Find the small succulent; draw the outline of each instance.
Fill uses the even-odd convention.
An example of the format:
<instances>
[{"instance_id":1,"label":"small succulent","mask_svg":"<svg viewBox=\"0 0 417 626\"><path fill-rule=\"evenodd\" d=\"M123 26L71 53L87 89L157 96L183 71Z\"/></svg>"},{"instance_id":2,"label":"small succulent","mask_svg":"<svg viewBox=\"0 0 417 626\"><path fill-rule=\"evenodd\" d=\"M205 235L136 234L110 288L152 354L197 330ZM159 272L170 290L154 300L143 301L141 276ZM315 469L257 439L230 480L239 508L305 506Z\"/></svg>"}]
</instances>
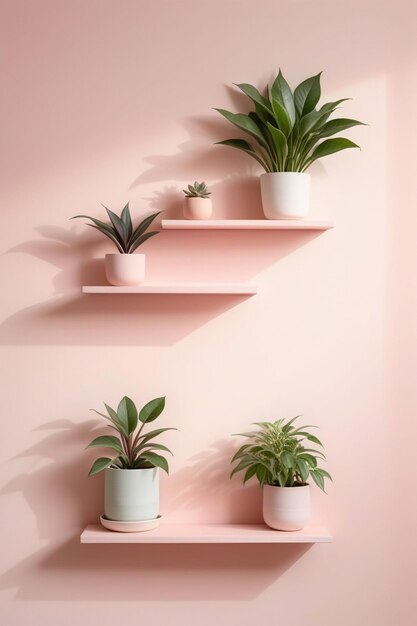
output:
<instances>
[{"instance_id":1,"label":"small succulent","mask_svg":"<svg viewBox=\"0 0 417 626\"><path fill-rule=\"evenodd\" d=\"M252 477L256 477L261 486L265 484L274 486L287 487L294 487L298 485L305 485L309 475L319 488L324 491L324 482L326 478L331 480L330 474L325 470L318 467L318 463L325 459L324 453L320 449L312 448L311 443L322 448L322 443L317 437L308 432L309 426L296 427L293 425L299 416L287 421L282 419L271 422L258 422L254 424L260 427L258 431L240 434L249 439L249 443L242 445L232 459L232 463L239 461L232 471L231 478L236 472L244 471L244 483Z\"/></svg>"},{"instance_id":2,"label":"small succulent","mask_svg":"<svg viewBox=\"0 0 417 626\"><path fill-rule=\"evenodd\" d=\"M110 239L116 246L119 252L123 254L131 254L141 245L150 238L161 231L153 231L145 232L149 227L153 221L161 212L154 213L145 218L136 228L133 228L132 220L129 208L129 202L123 209L120 216L104 206L110 220L110 224L86 215L77 215L70 219L81 218L85 218L90 220L94 223L86 225L94 228Z\"/></svg>"},{"instance_id":3,"label":"small succulent","mask_svg":"<svg viewBox=\"0 0 417 626\"><path fill-rule=\"evenodd\" d=\"M157 419L164 409L165 405L165 398L161 397L151 400L138 412L134 402L129 398L124 396L118 406L117 411L105 404L107 415L91 409L110 422L109 427L116 431L119 436L107 435L96 437L86 448L106 448L114 450L116 454L113 458L107 457L99 457L93 464L88 475L94 475L108 467L123 469L138 469L154 467L159 467L168 473L169 469L167 460L158 452L163 451L171 453L167 446L152 441L163 432L177 429L171 428L161 428L143 433L145 425Z\"/></svg>"},{"instance_id":4,"label":"small succulent","mask_svg":"<svg viewBox=\"0 0 417 626\"><path fill-rule=\"evenodd\" d=\"M209 198L211 192L209 191L205 182L197 183L199 182L195 181L194 185L188 185L188 189L183 191L186 197L192 197Z\"/></svg>"}]
</instances>

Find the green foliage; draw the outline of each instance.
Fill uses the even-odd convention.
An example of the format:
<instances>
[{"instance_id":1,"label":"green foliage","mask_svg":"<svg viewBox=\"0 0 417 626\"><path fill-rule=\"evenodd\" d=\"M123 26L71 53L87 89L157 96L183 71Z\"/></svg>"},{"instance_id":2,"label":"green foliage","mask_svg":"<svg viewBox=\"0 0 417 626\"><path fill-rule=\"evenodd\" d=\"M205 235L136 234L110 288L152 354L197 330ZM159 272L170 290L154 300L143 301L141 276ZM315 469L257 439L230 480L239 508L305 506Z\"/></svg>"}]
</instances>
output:
<instances>
[{"instance_id":1,"label":"green foliage","mask_svg":"<svg viewBox=\"0 0 417 626\"><path fill-rule=\"evenodd\" d=\"M132 253L141 245L150 238L161 231L153 231L145 232L150 226L153 221L161 212L157 212L150 215L140 222L136 228L133 228L132 220L129 207L129 202L123 209L120 216L103 206L107 213L111 223L106 223L95 218L85 215L77 215L70 219L81 218L85 218L91 220L92 224L86 224L97 230L110 239L115 245L120 253Z\"/></svg>"},{"instance_id":2,"label":"green foliage","mask_svg":"<svg viewBox=\"0 0 417 626\"><path fill-rule=\"evenodd\" d=\"M199 183L195 181L194 185L188 185L187 191L184 189L183 191L186 197L196 197L207 198L212 194L209 192L205 182Z\"/></svg>"},{"instance_id":3,"label":"green foliage","mask_svg":"<svg viewBox=\"0 0 417 626\"><path fill-rule=\"evenodd\" d=\"M265 484L284 487L290 487L306 484L310 475L320 489L324 491L324 478L332 479L330 475L326 470L317 467L320 462L326 458L321 450L310 446L313 444L322 448L322 444L318 438L308 432L309 426L294 427L294 423L299 416L287 421L282 419L274 422L260 422L255 424L259 427L258 431L240 434L251 441L241 446L232 459L232 463L237 462L232 472L231 477L238 472L244 471L244 482L255 476L261 485Z\"/></svg>"},{"instance_id":4,"label":"green foliage","mask_svg":"<svg viewBox=\"0 0 417 626\"><path fill-rule=\"evenodd\" d=\"M251 101L255 109L248 114L235 114L223 109L215 109L226 119L242 131L246 132L256 143L251 143L243 139L228 139L217 143L239 149L258 161L266 172L304 172L319 158L350 148L359 148L356 144L349 140L341 137L329 139L326 138L354 126L363 125L360 121L344 118L328 119L345 99L325 104L317 109L321 94L320 78L321 73L305 80L292 92L280 69L271 87L266 89L266 95L262 95L254 86L244 83L236 85Z\"/></svg>"},{"instance_id":5,"label":"green foliage","mask_svg":"<svg viewBox=\"0 0 417 626\"><path fill-rule=\"evenodd\" d=\"M98 447L112 449L118 454L112 458L106 457L100 457L93 464L88 475L96 474L108 467L123 469L138 469L154 467L159 467L168 473L169 469L168 463L165 457L157 452L161 451L173 454L166 446L154 442L153 440L165 431L177 429L171 428L162 428L147 432L143 432L145 425L155 420L162 412L165 406L165 398L161 397L150 401L138 412L134 402L129 398L124 396L118 406L117 411L105 404L107 415L94 411L110 422L109 427L117 432L117 436L111 435L97 436L86 448Z\"/></svg>"}]
</instances>

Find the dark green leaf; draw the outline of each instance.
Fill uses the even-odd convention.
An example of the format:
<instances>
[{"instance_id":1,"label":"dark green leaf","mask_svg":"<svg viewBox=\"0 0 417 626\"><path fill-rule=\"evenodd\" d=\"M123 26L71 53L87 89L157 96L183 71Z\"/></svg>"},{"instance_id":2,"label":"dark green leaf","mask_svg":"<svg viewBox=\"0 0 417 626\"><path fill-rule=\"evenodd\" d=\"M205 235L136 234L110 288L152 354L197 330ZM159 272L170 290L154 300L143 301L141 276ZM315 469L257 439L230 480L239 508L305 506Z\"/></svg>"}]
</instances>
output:
<instances>
[{"instance_id":1,"label":"dark green leaf","mask_svg":"<svg viewBox=\"0 0 417 626\"><path fill-rule=\"evenodd\" d=\"M310 474L312 477L317 486L323 491L325 491L324 486L324 479L322 475L316 470L312 469L311 471L310 469Z\"/></svg>"},{"instance_id":2,"label":"dark green leaf","mask_svg":"<svg viewBox=\"0 0 417 626\"><path fill-rule=\"evenodd\" d=\"M138 422L138 415L136 407L133 401L129 397L123 397L118 406L117 413L120 423L124 424L128 435L131 435L135 430L137 426Z\"/></svg>"},{"instance_id":3,"label":"dark green leaf","mask_svg":"<svg viewBox=\"0 0 417 626\"><path fill-rule=\"evenodd\" d=\"M256 467L256 476L261 486L264 484L266 477L267 473L267 469L264 465L260 464L259 463Z\"/></svg>"},{"instance_id":4,"label":"dark green leaf","mask_svg":"<svg viewBox=\"0 0 417 626\"><path fill-rule=\"evenodd\" d=\"M162 456L150 451L141 453L140 457L145 459L155 467L158 467L165 471L169 475L169 466L167 460Z\"/></svg>"},{"instance_id":5,"label":"dark green leaf","mask_svg":"<svg viewBox=\"0 0 417 626\"><path fill-rule=\"evenodd\" d=\"M230 139L225 141L216 142L216 145L223 145L235 148L243 151L260 163L267 173L271 171L265 160L258 154L256 152L252 145L246 141L242 139Z\"/></svg>"},{"instance_id":6,"label":"dark green leaf","mask_svg":"<svg viewBox=\"0 0 417 626\"><path fill-rule=\"evenodd\" d=\"M288 115L292 127L293 123L294 125L296 115L295 114L294 98L291 90L280 69L278 75L273 84L271 88L271 97L276 100L278 100L285 109Z\"/></svg>"},{"instance_id":7,"label":"dark green leaf","mask_svg":"<svg viewBox=\"0 0 417 626\"><path fill-rule=\"evenodd\" d=\"M311 466L314 468L317 467L317 459L312 455L304 452L298 455L298 458L303 460L304 461L305 461Z\"/></svg>"},{"instance_id":8,"label":"dark green leaf","mask_svg":"<svg viewBox=\"0 0 417 626\"><path fill-rule=\"evenodd\" d=\"M298 458L296 462L297 469L299 470L302 480L303 484L304 483L306 482L309 475L309 469L306 464L304 460L300 458Z\"/></svg>"},{"instance_id":9,"label":"dark green leaf","mask_svg":"<svg viewBox=\"0 0 417 626\"><path fill-rule=\"evenodd\" d=\"M268 146L267 142L260 129L254 121L249 115L241 114L235 114L223 109L215 109L224 117L230 122L240 129L246 132L252 136L262 145L266 147Z\"/></svg>"},{"instance_id":10,"label":"dark green leaf","mask_svg":"<svg viewBox=\"0 0 417 626\"><path fill-rule=\"evenodd\" d=\"M284 467L288 469L296 468L295 467L295 458L293 454L287 451L285 451L281 453L280 460Z\"/></svg>"},{"instance_id":11,"label":"dark green leaf","mask_svg":"<svg viewBox=\"0 0 417 626\"><path fill-rule=\"evenodd\" d=\"M127 252L128 239L129 239L128 235L128 231L124 223L120 217L112 211L103 205L109 217L111 222L119 237L123 247L124 252Z\"/></svg>"},{"instance_id":12,"label":"dark green leaf","mask_svg":"<svg viewBox=\"0 0 417 626\"><path fill-rule=\"evenodd\" d=\"M117 237L108 231L104 230L100 227L93 224L87 224L87 226L91 227L97 230L110 239L116 246L119 252L123 253L124 251L122 246Z\"/></svg>"},{"instance_id":13,"label":"dark green leaf","mask_svg":"<svg viewBox=\"0 0 417 626\"><path fill-rule=\"evenodd\" d=\"M328 113L330 114L343 102L350 100L350 98L344 98L333 102L325 103L319 110L320 113Z\"/></svg>"},{"instance_id":14,"label":"dark green leaf","mask_svg":"<svg viewBox=\"0 0 417 626\"><path fill-rule=\"evenodd\" d=\"M359 146L353 142L347 139L343 138L331 138L333 139L328 139L319 144L312 154L309 160L310 165L316 160L325 156L350 148L359 148Z\"/></svg>"},{"instance_id":15,"label":"dark green leaf","mask_svg":"<svg viewBox=\"0 0 417 626\"><path fill-rule=\"evenodd\" d=\"M245 450L252 447L251 446L252 444L245 444L239 448L233 457L231 461L231 464L245 454Z\"/></svg>"},{"instance_id":16,"label":"dark green leaf","mask_svg":"<svg viewBox=\"0 0 417 626\"><path fill-rule=\"evenodd\" d=\"M109 415L112 421L120 432L123 433L126 437L129 435L127 426L128 426L126 422L120 420L120 419L116 411L109 406L105 403L104 404Z\"/></svg>"},{"instance_id":17,"label":"dark green leaf","mask_svg":"<svg viewBox=\"0 0 417 626\"><path fill-rule=\"evenodd\" d=\"M320 137L323 138L328 137L342 131L355 126L362 125L366 125L361 122L356 120L345 118L341 118L337 119L334 119L327 122L320 128Z\"/></svg>"},{"instance_id":18,"label":"dark green leaf","mask_svg":"<svg viewBox=\"0 0 417 626\"><path fill-rule=\"evenodd\" d=\"M157 212L152 214L143 219L135 229L132 234L131 238L129 242L130 245L136 241L147 229L162 211Z\"/></svg>"},{"instance_id":19,"label":"dark green leaf","mask_svg":"<svg viewBox=\"0 0 417 626\"><path fill-rule=\"evenodd\" d=\"M252 458L247 459L249 458L244 457L236 466L232 471L230 475L230 479L231 478L237 473L241 471L246 468L255 464Z\"/></svg>"},{"instance_id":20,"label":"dark green leaf","mask_svg":"<svg viewBox=\"0 0 417 626\"><path fill-rule=\"evenodd\" d=\"M142 423L146 423L154 421L162 412L165 406L165 397L159 397L148 402L141 410L139 414L139 419Z\"/></svg>"},{"instance_id":21,"label":"dark green leaf","mask_svg":"<svg viewBox=\"0 0 417 626\"><path fill-rule=\"evenodd\" d=\"M320 122L328 115L326 114L322 114L314 110L302 117L298 125L298 129L299 137L302 138L320 126Z\"/></svg>"},{"instance_id":22,"label":"dark green leaf","mask_svg":"<svg viewBox=\"0 0 417 626\"><path fill-rule=\"evenodd\" d=\"M287 138L291 131L292 127L290 119L287 112L281 103L277 100L273 99L272 101L272 105L275 119L277 123L278 127L283 133Z\"/></svg>"},{"instance_id":23,"label":"dark green leaf","mask_svg":"<svg viewBox=\"0 0 417 626\"><path fill-rule=\"evenodd\" d=\"M314 110L320 98L321 94L320 80L321 72L319 74L307 79L298 85L294 92L294 101L297 112L300 117L309 113Z\"/></svg>"},{"instance_id":24,"label":"dark green leaf","mask_svg":"<svg viewBox=\"0 0 417 626\"><path fill-rule=\"evenodd\" d=\"M111 448L117 451L118 453L123 454L123 449L121 444L118 438L114 436L99 436L92 441L86 448L97 447L104 447Z\"/></svg>"},{"instance_id":25,"label":"dark green leaf","mask_svg":"<svg viewBox=\"0 0 417 626\"><path fill-rule=\"evenodd\" d=\"M164 432L172 430L179 430L175 428L159 428L161 429L156 429L144 435L141 435L138 440L139 444L140 445L151 440L155 438Z\"/></svg>"},{"instance_id":26,"label":"dark green leaf","mask_svg":"<svg viewBox=\"0 0 417 626\"><path fill-rule=\"evenodd\" d=\"M256 474L257 464L255 464L248 468L244 476L243 483L244 484L252 477Z\"/></svg>"},{"instance_id":27,"label":"dark green leaf","mask_svg":"<svg viewBox=\"0 0 417 626\"><path fill-rule=\"evenodd\" d=\"M131 216L129 208L129 203L127 203L123 210L122 209L121 218L126 227L128 238L129 240L133 231Z\"/></svg>"},{"instance_id":28,"label":"dark green leaf","mask_svg":"<svg viewBox=\"0 0 417 626\"><path fill-rule=\"evenodd\" d=\"M324 477L325 477L331 480L331 481L333 480L330 474L325 470L321 468L319 468L315 469L315 472L318 473Z\"/></svg>"},{"instance_id":29,"label":"dark green leaf","mask_svg":"<svg viewBox=\"0 0 417 626\"><path fill-rule=\"evenodd\" d=\"M159 234L160 231L151 231L149 232L144 234L139 237L137 237L133 243L129 245L129 253L133 253L137 248L150 238L154 236L155 235Z\"/></svg>"},{"instance_id":30,"label":"dark green leaf","mask_svg":"<svg viewBox=\"0 0 417 626\"><path fill-rule=\"evenodd\" d=\"M283 432L286 434L293 430L292 424L300 417L302 416L300 415L298 415L288 421L282 428Z\"/></svg>"},{"instance_id":31,"label":"dark green leaf","mask_svg":"<svg viewBox=\"0 0 417 626\"><path fill-rule=\"evenodd\" d=\"M141 449L149 449L150 451L155 450L159 450L167 452L173 455L172 451L167 447L165 445L154 443L148 443L140 445ZM139 450L136 452L139 453Z\"/></svg>"},{"instance_id":32,"label":"dark green leaf","mask_svg":"<svg viewBox=\"0 0 417 626\"><path fill-rule=\"evenodd\" d=\"M240 84L234 84L256 104L260 106L266 113L271 113L271 106L269 100L260 94L258 90L253 86L249 84L244 83Z\"/></svg>"},{"instance_id":33,"label":"dark green leaf","mask_svg":"<svg viewBox=\"0 0 417 626\"><path fill-rule=\"evenodd\" d=\"M268 128L275 146L275 150L277 157L277 162L281 171L284 171L285 167L285 161L287 156L288 150L287 141L285 136L283 132L273 126L268 122Z\"/></svg>"},{"instance_id":34,"label":"dark green leaf","mask_svg":"<svg viewBox=\"0 0 417 626\"><path fill-rule=\"evenodd\" d=\"M89 472L89 476L96 474L100 472L111 465L113 461L114 460L106 457L100 457L94 462Z\"/></svg>"}]
</instances>

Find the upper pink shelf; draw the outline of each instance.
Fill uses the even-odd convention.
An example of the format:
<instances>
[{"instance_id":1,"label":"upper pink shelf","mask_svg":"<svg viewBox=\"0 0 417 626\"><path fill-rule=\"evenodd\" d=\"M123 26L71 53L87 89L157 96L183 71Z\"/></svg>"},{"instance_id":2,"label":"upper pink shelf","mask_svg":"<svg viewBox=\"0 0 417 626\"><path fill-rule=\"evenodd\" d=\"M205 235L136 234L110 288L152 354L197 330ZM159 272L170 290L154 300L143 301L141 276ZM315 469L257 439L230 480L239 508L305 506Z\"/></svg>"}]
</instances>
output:
<instances>
[{"instance_id":1,"label":"upper pink shelf","mask_svg":"<svg viewBox=\"0 0 417 626\"><path fill-rule=\"evenodd\" d=\"M107 530L100 525L88 525L80 536L81 543L103 543L112 544L116 543L167 544L292 544L328 543L332 541L332 537L326 529L320 526L309 526L299 531L289 532L275 531L262 524L230 524L226 525L218 524L207 525L197 524L161 524L161 526L151 531L139 533L120 533Z\"/></svg>"},{"instance_id":2,"label":"upper pink shelf","mask_svg":"<svg viewBox=\"0 0 417 626\"><path fill-rule=\"evenodd\" d=\"M161 222L162 229L179 230L311 230L324 231L334 227L334 223L329 220L309 220L305 219L297 220L269 220L265 219L257 220L191 220L183 219L173 220L166 219Z\"/></svg>"}]
</instances>

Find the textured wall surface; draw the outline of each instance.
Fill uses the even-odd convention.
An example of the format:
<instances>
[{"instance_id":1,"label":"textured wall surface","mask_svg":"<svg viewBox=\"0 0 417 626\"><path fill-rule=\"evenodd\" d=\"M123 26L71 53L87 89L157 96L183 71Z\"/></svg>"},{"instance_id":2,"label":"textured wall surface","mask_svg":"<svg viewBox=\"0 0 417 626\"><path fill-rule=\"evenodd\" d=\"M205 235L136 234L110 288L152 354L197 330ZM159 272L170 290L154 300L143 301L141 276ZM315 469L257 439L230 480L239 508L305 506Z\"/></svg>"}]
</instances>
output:
<instances>
[{"instance_id":1,"label":"textured wall surface","mask_svg":"<svg viewBox=\"0 0 417 626\"><path fill-rule=\"evenodd\" d=\"M414 475L417 345L415 150L414 112L417 106L417 48L413 31L417 12L413 2L235 0L0 1L1 124L0 161L1 388L2 407L1 468L1 619L6 626L136 623L177 626L192 623L246 626L270 622L296 626L410 626L415 623L411 601L416 570L416 493ZM189 180L204 179L213 187L215 217L261 217L258 168L244 156L212 144L232 133L211 107L238 109L245 101L229 88L233 81L265 85L280 65L292 85L323 69L323 97L328 100L351 96L343 112L371 125L346 133L363 147L332 157L313 167L312 216L335 218L337 228L326 233L163 233L146 244L150 278L173 280L247 280L260 286L254 298L81 296L80 285L103 280L102 255L110 248L81 223L68 222L74 213L100 214L100 201L118 210L129 199L135 215L162 208L167 216L181 215L181 189ZM79 531L102 511L102 477L86 478L93 454L82 450L100 424L87 409L117 402L125 393L140 403L166 393L168 406L159 424L181 429L165 438L175 451L171 476L162 483L162 513L166 519L219 522L260 520L260 489L228 480L230 454L238 443L230 434L247 429L251 421L304 414L306 421L320 426L334 480L328 496L314 491L315 520L327 523L336 537L333 545L257 547L79 546Z\"/></svg>"}]
</instances>

